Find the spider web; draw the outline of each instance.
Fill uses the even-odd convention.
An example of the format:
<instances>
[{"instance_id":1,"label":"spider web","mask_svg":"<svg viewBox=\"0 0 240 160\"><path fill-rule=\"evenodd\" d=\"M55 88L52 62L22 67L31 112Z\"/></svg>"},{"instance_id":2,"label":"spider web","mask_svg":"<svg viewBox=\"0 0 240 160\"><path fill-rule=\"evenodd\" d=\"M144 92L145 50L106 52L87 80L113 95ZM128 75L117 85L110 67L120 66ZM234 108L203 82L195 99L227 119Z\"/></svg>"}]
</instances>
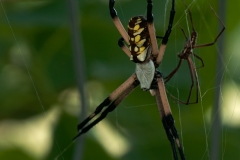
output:
<instances>
[{"instance_id":1,"label":"spider web","mask_svg":"<svg viewBox=\"0 0 240 160\"><path fill-rule=\"evenodd\" d=\"M1 94L3 98L2 102L2 118L0 122L0 131L3 138L0 145L4 154L0 155L2 159L9 158L13 154L21 154L6 143L11 143L26 154L23 159L27 159L27 155L33 159L52 159L69 144L76 132L77 116L79 103L77 90L74 86L74 76L68 73L73 73L70 61L66 54L62 53L60 49L67 53L71 52L69 42L69 35L65 34L67 28L63 22L57 30L53 26L59 25L58 19L53 16L51 25L47 26L50 30L38 28L35 34L36 26L42 26L31 18L31 12L26 12L24 6L29 4L13 2L14 7L10 7L5 1L1 1L1 21L7 24L1 27L3 31L8 29L7 33L2 33L1 44L2 48L1 59L2 72L0 80L2 84ZM203 59L205 64L204 68L197 69L199 81L199 94L200 100L198 105L181 105L173 99L169 99L175 121L187 158L193 159L211 159L212 148L211 139L212 134L220 133L219 143L220 147L219 152L220 159L230 159L239 155L238 151L239 111L239 85L238 62L239 48L237 44L239 29L231 28L231 41L225 43L226 48L224 52L215 44L214 46L193 50ZM104 159L145 159L150 157L154 159L160 158L171 159L171 148L163 129L156 106L155 99L146 92L136 89L117 109L88 133L85 145L84 157L95 155ZM119 35L112 23L107 12L102 12L107 10L108 1L93 1L81 2L83 15L82 26L83 41L85 50L88 76L87 86L90 100L90 112L112 91L126 79L134 70L134 64L129 61L116 44ZM186 10L181 1L176 1L176 7L177 11L172 32L163 61L159 69L165 76L177 65L178 61L177 55L183 48L185 40L178 25L182 26L189 36L191 28ZM217 5L206 0L202 1L186 1L191 10L195 27L199 34L197 44L207 43L213 41L217 32L216 28L219 22L208 6L209 2L217 12ZM190 79L188 67L184 64L171 81L166 85L169 92L180 99L185 99L190 87ZM125 27L131 15L146 14L146 3L142 4L138 1L116 0L116 9ZM154 15L157 35L163 35L168 23L170 0L163 2L154 2ZM46 3L31 3L32 7L40 6L37 10L41 13L48 13L48 7L53 7L55 3L51 1L52 5ZM213 112L214 92L219 88L220 102L219 109ZM221 115L221 123L217 131L213 130L212 119L217 119L217 114ZM73 145L58 159L72 159ZM215 69L217 57L221 59L223 66ZM63 5L56 5L55 12L57 13ZM215 84L216 79L220 79L221 86ZM200 65L197 60L193 58L196 67ZM54 42L64 47L53 47ZM31 90L19 93L17 89ZM36 143L42 152L35 149ZM29 126L34 126L35 130L30 130ZM104 29L111 34L106 36ZM21 137L25 142L16 138L17 136ZM26 135L33 141L25 139ZM233 9L228 14L233 15ZM236 27L240 22L234 22ZM35 36L32 36L27 32L31 32ZM45 66L46 71L40 67ZM19 74L21 78L15 79ZM26 22L33 25L27 26ZM42 7L46 10L38 10ZM87 30L87 29L95 25L95 27ZM64 79L57 82L56 79ZM16 103L10 103L13 99ZM31 99L25 97L36 97ZM71 80L64 77L71 77ZM22 19L24 23L19 23ZM14 15L18 15L17 19Z\"/></svg>"}]
</instances>

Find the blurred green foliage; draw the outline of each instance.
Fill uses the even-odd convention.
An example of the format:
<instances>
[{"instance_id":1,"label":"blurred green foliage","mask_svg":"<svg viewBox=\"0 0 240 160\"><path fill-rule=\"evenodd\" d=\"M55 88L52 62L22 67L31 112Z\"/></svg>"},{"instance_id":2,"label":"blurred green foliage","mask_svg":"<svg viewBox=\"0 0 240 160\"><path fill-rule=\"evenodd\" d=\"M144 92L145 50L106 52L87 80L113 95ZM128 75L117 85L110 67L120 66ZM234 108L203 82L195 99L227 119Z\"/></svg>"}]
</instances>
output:
<instances>
[{"instance_id":1,"label":"blurred green foliage","mask_svg":"<svg viewBox=\"0 0 240 160\"><path fill-rule=\"evenodd\" d=\"M79 103L77 93L74 69L69 16L67 1L55 0L44 1L22 0L2 0L0 8L0 119L0 159L17 160L46 160L54 159L70 142L77 133L76 127L78 123ZM194 50L204 61L205 67L197 70L200 84L200 100L198 104L185 106L177 103L174 99L169 98L173 114L184 148L187 159L209 159L210 150L211 112L214 102L214 91L216 87L214 83L219 69L216 68L216 57L221 56L225 64L220 70L226 71L222 81L223 85L230 82L237 89L239 84L237 47L236 43L238 39L240 20L236 17L240 2L228 2L226 8L225 54L220 56L217 45ZM111 136L120 136L129 148L124 153L122 147L117 140L107 141L108 137L102 141L110 145L119 145L118 154L110 153L99 139L98 134L105 125L101 122L91 131L86 134L83 160L96 159L122 159L126 160L165 159L172 159L171 147L161 123L155 100L148 92L144 92L137 88L118 108L105 119L117 134ZM86 86L90 103L88 114L106 97L130 76L134 71L134 65L121 50L117 44L120 35L111 20L108 9L108 0L89 0L87 1L79 1L80 21L80 35L82 39L86 68ZM176 0L176 15L173 30L161 65L159 69L165 76L173 70L179 61L177 55L182 49L186 40L178 25L182 26L188 35L191 28L186 20L185 7L180 0ZM192 3L191 10L195 27L199 34L198 44L207 43L213 41L218 32L219 21L210 9L208 3L218 12L218 1L198 0ZM236 159L239 155L240 130L239 125L232 127L224 124L221 129L220 154L221 159ZM186 102L191 82L189 70L185 61L182 67L170 82L166 86L168 91ZM146 13L146 2L137 0L117 0L115 7L124 26L126 26L130 17ZM163 35L168 22L170 4L166 5L166 1L154 1L154 16L156 32L159 37ZM73 159L74 151L74 144L58 159ZM228 101L224 91L224 86L221 91L223 104ZM197 67L202 64L195 59ZM232 95L239 99L237 92ZM235 114L235 109L231 109L230 113ZM195 94L194 89L192 101L194 101ZM186 0L187 5L192 2ZM228 120L233 121L232 116Z\"/></svg>"}]
</instances>

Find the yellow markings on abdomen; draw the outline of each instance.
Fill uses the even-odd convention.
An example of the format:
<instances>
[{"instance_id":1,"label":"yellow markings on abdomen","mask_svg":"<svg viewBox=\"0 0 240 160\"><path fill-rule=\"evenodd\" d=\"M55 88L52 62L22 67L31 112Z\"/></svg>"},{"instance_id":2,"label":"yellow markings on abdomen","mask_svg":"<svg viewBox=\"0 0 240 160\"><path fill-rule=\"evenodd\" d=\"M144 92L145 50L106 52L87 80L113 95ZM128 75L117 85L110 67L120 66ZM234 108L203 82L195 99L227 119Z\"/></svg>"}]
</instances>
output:
<instances>
[{"instance_id":1,"label":"yellow markings on abdomen","mask_svg":"<svg viewBox=\"0 0 240 160\"><path fill-rule=\"evenodd\" d=\"M140 47L139 53L140 52L141 52L145 50L145 47Z\"/></svg>"},{"instance_id":2,"label":"yellow markings on abdomen","mask_svg":"<svg viewBox=\"0 0 240 160\"><path fill-rule=\"evenodd\" d=\"M145 28L141 28L137 30L135 30L137 31L132 34L135 36L141 34L144 29Z\"/></svg>"},{"instance_id":3,"label":"yellow markings on abdomen","mask_svg":"<svg viewBox=\"0 0 240 160\"><path fill-rule=\"evenodd\" d=\"M135 30L139 30L140 26L141 25L135 25L133 29L133 30L137 31Z\"/></svg>"},{"instance_id":4,"label":"yellow markings on abdomen","mask_svg":"<svg viewBox=\"0 0 240 160\"><path fill-rule=\"evenodd\" d=\"M135 53L136 51L137 53L139 49L136 45L134 48Z\"/></svg>"},{"instance_id":5,"label":"yellow markings on abdomen","mask_svg":"<svg viewBox=\"0 0 240 160\"><path fill-rule=\"evenodd\" d=\"M135 43L139 42L141 38L141 37L142 36L138 35L136 36L135 37Z\"/></svg>"},{"instance_id":6,"label":"yellow markings on abdomen","mask_svg":"<svg viewBox=\"0 0 240 160\"><path fill-rule=\"evenodd\" d=\"M146 41L146 39L142 39L142 40L136 43L136 44L138 47L142 47L143 45Z\"/></svg>"},{"instance_id":7,"label":"yellow markings on abdomen","mask_svg":"<svg viewBox=\"0 0 240 160\"><path fill-rule=\"evenodd\" d=\"M148 56L148 48L150 45L150 38L147 25L147 21L145 17L141 16L137 16L130 19L128 27L128 31L130 46L129 48L131 52L131 60L138 63L140 62L144 62Z\"/></svg>"}]
</instances>

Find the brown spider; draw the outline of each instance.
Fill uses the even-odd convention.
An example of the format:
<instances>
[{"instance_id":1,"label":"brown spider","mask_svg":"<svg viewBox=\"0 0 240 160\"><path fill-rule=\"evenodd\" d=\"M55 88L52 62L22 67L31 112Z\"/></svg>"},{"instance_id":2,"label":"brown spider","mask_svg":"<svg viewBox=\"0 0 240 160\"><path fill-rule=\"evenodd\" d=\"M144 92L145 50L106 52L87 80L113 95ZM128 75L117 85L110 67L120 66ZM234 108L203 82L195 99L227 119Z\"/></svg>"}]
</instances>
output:
<instances>
[{"instance_id":1,"label":"brown spider","mask_svg":"<svg viewBox=\"0 0 240 160\"><path fill-rule=\"evenodd\" d=\"M218 39L225 29L225 27L223 23L218 16L211 6L209 5L211 9L214 13L222 25L223 27L215 39L212 43L208 43L204 44L196 45L196 42L198 34L196 30L195 29L192 18L192 15L188 7L184 1L182 0L187 9L186 10L188 11L192 28L191 37L189 38L187 37L185 32L184 32L183 28L180 27L186 39L186 42L184 48L178 55L179 59L180 58L179 62L177 66L169 75L165 77L165 83L167 83L179 69L183 60L185 60L188 62L188 66L190 71L191 79L191 84L190 91L188 95L188 98L186 102L180 100L170 94L173 98L178 100L180 103L188 105L189 104L193 104L198 103L198 87L199 83L198 81L196 69L193 62L191 58L191 54L192 55L196 58L201 61L202 65L199 67L198 68L204 67L204 64L202 58L197 55L193 53L193 49L198 48L210 46L214 45L215 43ZM195 81L196 83L196 98L195 102L190 102L189 103L192 92L192 91L194 84Z\"/></svg>"}]
</instances>

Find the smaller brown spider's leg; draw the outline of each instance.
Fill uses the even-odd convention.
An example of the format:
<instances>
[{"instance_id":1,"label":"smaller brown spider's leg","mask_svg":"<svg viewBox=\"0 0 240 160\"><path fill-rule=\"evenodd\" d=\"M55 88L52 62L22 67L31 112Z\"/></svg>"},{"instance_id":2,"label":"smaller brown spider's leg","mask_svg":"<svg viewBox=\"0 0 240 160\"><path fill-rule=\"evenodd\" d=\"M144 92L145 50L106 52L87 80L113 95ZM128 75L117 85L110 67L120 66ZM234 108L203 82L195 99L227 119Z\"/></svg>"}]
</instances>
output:
<instances>
[{"instance_id":1,"label":"smaller brown spider's leg","mask_svg":"<svg viewBox=\"0 0 240 160\"><path fill-rule=\"evenodd\" d=\"M196 46L193 47L195 48L199 48L203 47L210 46L214 45L223 32L224 32L225 28L224 24L223 23L217 14L211 6L210 7L211 9L214 13L222 25L223 27L221 31L219 33L215 39L212 43L201 44Z\"/></svg>"},{"instance_id":2,"label":"smaller brown spider's leg","mask_svg":"<svg viewBox=\"0 0 240 160\"><path fill-rule=\"evenodd\" d=\"M176 68L167 76L163 79L165 79L165 83L167 83L173 76L178 70L181 65L182 61L182 59L180 59L178 64Z\"/></svg>"},{"instance_id":3,"label":"smaller brown spider's leg","mask_svg":"<svg viewBox=\"0 0 240 160\"><path fill-rule=\"evenodd\" d=\"M152 0L147 0L148 3L147 8L147 21L148 29L151 41L152 51L153 56L156 57L157 57L158 53L159 53L158 48L156 37L154 23L153 21L154 17L153 19L152 9L153 5Z\"/></svg>"},{"instance_id":4,"label":"smaller brown spider's leg","mask_svg":"<svg viewBox=\"0 0 240 160\"><path fill-rule=\"evenodd\" d=\"M179 27L184 35L187 42L188 38L183 28L179 25Z\"/></svg>"},{"instance_id":5,"label":"smaller brown spider's leg","mask_svg":"<svg viewBox=\"0 0 240 160\"><path fill-rule=\"evenodd\" d=\"M128 35L119 18L118 18L116 9L114 7L115 0L109 0L109 6L110 14L116 27L120 33L121 35L124 39L127 44L129 44L129 40Z\"/></svg>"},{"instance_id":6,"label":"smaller brown spider's leg","mask_svg":"<svg viewBox=\"0 0 240 160\"><path fill-rule=\"evenodd\" d=\"M178 134L177 130L174 124L175 122L174 118L173 118L171 110L166 93L164 82L163 78L159 76L157 79L158 89L156 89L156 99L162 122L168 138L171 144L174 160L177 160L178 158L177 152L176 149L175 144L176 142L181 159L181 160L185 160L186 159L184 153L180 140ZM174 141L175 139L175 143Z\"/></svg>"},{"instance_id":7,"label":"smaller brown spider's leg","mask_svg":"<svg viewBox=\"0 0 240 160\"><path fill-rule=\"evenodd\" d=\"M135 77L133 82L132 80L130 84L127 84L123 83L128 87L124 87L124 91L123 89L121 93L114 101L112 101L106 105L108 105L105 110L102 111L100 116L94 120L86 126L84 126L80 128L77 129L79 129L79 133L75 136L73 140L74 140L81 135L87 132L88 131L99 122L105 118L109 112L113 111L131 92L139 85L139 82ZM99 107L97 109L99 113L103 108L102 106L100 110Z\"/></svg>"},{"instance_id":8,"label":"smaller brown spider's leg","mask_svg":"<svg viewBox=\"0 0 240 160\"><path fill-rule=\"evenodd\" d=\"M194 57L195 57L201 61L202 65L200 67L196 67L197 69L200 68L204 67L204 63L202 59L202 58L197 55L193 53Z\"/></svg>"},{"instance_id":9,"label":"smaller brown spider's leg","mask_svg":"<svg viewBox=\"0 0 240 160\"><path fill-rule=\"evenodd\" d=\"M194 24L192 19L192 15L190 11L188 6L187 5L184 0L181 1L183 2L185 6L187 11L188 11L190 19L190 20L192 27L193 32L195 32L195 29Z\"/></svg>"},{"instance_id":10,"label":"smaller brown spider's leg","mask_svg":"<svg viewBox=\"0 0 240 160\"><path fill-rule=\"evenodd\" d=\"M120 38L118 42L119 47L126 53L129 58L131 57L131 53L128 47L125 45L123 41L125 40L122 38Z\"/></svg>"},{"instance_id":11,"label":"smaller brown spider's leg","mask_svg":"<svg viewBox=\"0 0 240 160\"><path fill-rule=\"evenodd\" d=\"M196 70L195 71L194 65L190 57L189 56L187 60L188 64L191 77L191 85L190 90L187 101L186 102L182 101L175 97L170 93L168 92L169 95L173 98L180 102L182 104L188 105L189 104L194 104L198 103L198 84L199 84L198 82ZM194 82L196 81L196 101L194 102L189 102L190 100L191 95L193 86L194 86ZM164 81L167 82L168 82L178 69L181 64L180 62L177 68L176 66L176 69L169 75L164 79L168 79ZM181 58L180 61L182 60Z\"/></svg>"},{"instance_id":12,"label":"smaller brown spider's leg","mask_svg":"<svg viewBox=\"0 0 240 160\"><path fill-rule=\"evenodd\" d=\"M198 82L195 68L193 63L190 57L189 56L187 60L189 68L191 77L191 85L190 90L187 101L185 104L184 102L180 101L181 102L184 104L188 105L189 104L193 104L198 103ZM189 103L192 91L194 84L194 80L196 80L196 100L195 102L191 102Z\"/></svg>"},{"instance_id":13,"label":"smaller brown spider's leg","mask_svg":"<svg viewBox=\"0 0 240 160\"><path fill-rule=\"evenodd\" d=\"M175 0L172 0L172 9L171 7L169 22L167 31L166 31L163 39L161 44L159 48L159 54L157 55L156 64L158 64L158 65L162 62L162 58L163 58L167 43L172 30L172 27L175 15Z\"/></svg>"},{"instance_id":14,"label":"smaller brown spider's leg","mask_svg":"<svg viewBox=\"0 0 240 160\"><path fill-rule=\"evenodd\" d=\"M120 95L132 85L137 79L136 74L134 74L131 76L121 85L106 98L99 106L97 106L94 112L84 120L77 126L78 131L80 130L91 120L102 111L103 108L108 106L109 105Z\"/></svg>"},{"instance_id":15,"label":"smaller brown spider's leg","mask_svg":"<svg viewBox=\"0 0 240 160\"><path fill-rule=\"evenodd\" d=\"M196 82L196 101L194 102L188 103L190 104L194 104L198 103L198 96L199 90L198 92L199 83L197 75L197 72L194 64L193 63L191 58L189 56L190 61L191 59L191 64L192 72Z\"/></svg>"}]
</instances>

